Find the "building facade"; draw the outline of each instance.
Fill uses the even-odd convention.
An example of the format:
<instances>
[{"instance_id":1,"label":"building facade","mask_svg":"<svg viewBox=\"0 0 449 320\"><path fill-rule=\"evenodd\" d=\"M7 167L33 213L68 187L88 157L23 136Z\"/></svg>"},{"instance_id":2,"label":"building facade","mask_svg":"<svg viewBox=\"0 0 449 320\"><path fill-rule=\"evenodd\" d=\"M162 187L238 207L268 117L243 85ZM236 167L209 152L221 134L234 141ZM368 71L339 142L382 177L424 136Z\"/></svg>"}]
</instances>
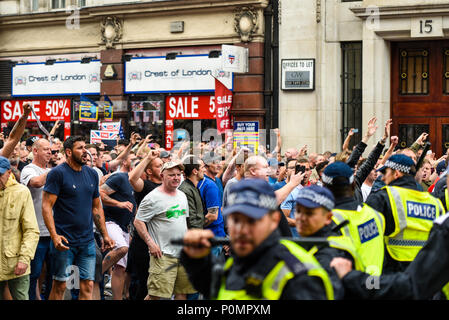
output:
<instances>
[{"instance_id":1,"label":"building facade","mask_svg":"<svg viewBox=\"0 0 449 320\"><path fill-rule=\"evenodd\" d=\"M271 46L265 46L267 24L266 20L267 12L271 11L269 1L262 0L242 1L238 0L222 1L182 0L174 1L21 0L21 1L0 1L0 70L3 79L0 85L2 104L7 100L9 109L18 100L41 100L43 106L62 103L65 98L71 101L71 122L64 125L74 134L89 134L86 130L97 129L97 122L79 122L79 106L82 95L99 103L107 97L114 101L113 121L121 120L127 132L138 131L142 134L153 133L162 146L166 145L170 149L177 137L172 134L175 129L184 129L191 134L193 120L201 120L202 126L214 127L215 123L210 117L213 107L210 98L214 93L214 77L221 78L233 92L233 105L231 113L235 121L259 121L261 128L265 128L266 119L271 119L272 83L264 78L265 70L272 67ZM248 48L249 56L249 72L236 74L221 71L218 61L223 43ZM168 102L174 103L179 109L175 117L166 118L170 111ZM100 109L96 120L102 121L104 116ZM7 127L6 120L15 120L10 117L2 122L2 126Z\"/></svg>"},{"instance_id":2,"label":"building facade","mask_svg":"<svg viewBox=\"0 0 449 320\"><path fill-rule=\"evenodd\" d=\"M382 135L385 122L390 118L394 120L392 134L399 136L401 147L409 146L423 132L428 132L432 150L439 158L449 146L449 110L446 106L449 81L449 28L449 2L434 0L373 0L355 1L333 0L313 0L295 1L281 0L279 5L280 59L288 70L288 62L314 58L314 88L309 90L291 89L283 90L281 82L279 97L279 125L283 133L286 146L296 147L307 144L310 150L321 152L328 150L338 152L350 128L359 129L354 141L360 140L370 118L377 117L379 129L371 143L375 143Z\"/></svg>"}]
</instances>

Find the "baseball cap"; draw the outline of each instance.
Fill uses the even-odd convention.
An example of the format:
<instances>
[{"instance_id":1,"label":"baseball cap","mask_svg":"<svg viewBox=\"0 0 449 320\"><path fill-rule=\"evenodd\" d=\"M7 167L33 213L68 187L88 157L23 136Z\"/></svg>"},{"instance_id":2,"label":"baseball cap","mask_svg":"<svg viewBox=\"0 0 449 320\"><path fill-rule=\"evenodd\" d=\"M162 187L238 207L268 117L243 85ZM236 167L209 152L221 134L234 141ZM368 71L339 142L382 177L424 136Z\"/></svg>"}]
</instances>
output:
<instances>
[{"instance_id":1,"label":"baseball cap","mask_svg":"<svg viewBox=\"0 0 449 320\"><path fill-rule=\"evenodd\" d=\"M300 189L296 199L296 203L301 205L307 208L311 208L312 209L317 208L321 206L324 207L330 211L334 208L335 204L335 199L331 191L325 187L321 187L317 185L314 185Z\"/></svg>"},{"instance_id":2,"label":"baseball cap","mask_svg":"<svg viewBox=\"0 0 449 320\"><path fill-rule=\"evenodd\" d=\"M440 161L442 162L439 162L436 168L436 171L439 176L446 168L446 164L445 161Z\"/></svg>"},{"instance_id":3,"label":"baseball cap","mask_svg":"<svg viewBox=\"0 0 449 320\"><path fill-rule=\"evenodd\" d=\"M163 170L171 169L177 167L179 167L180 170L184 170L184 167L182 163L173 161L169 161L169 162L164 163L162 167L161 172L165 171Z\"/></svg>"},{"instance_id":4,"label":"baseball cap","mask_svg":"<svg viewBox=\"0 0 449 320\"><path fill-rule=\"evenodd\" d=\"M33 146L34 143L38 140L39 140L39 137L35 136L32 136L27 139L26 140L26 146L30 146L29 147Z\"/></svg>"},{"instance_id":5,"label":"baseball cap","mask_svg":"<svg viewBox=\"0 0 449 320\"><path fill-rule=\"evenodd\" d=\"M230 187L228 198L228 205L223 210L223 216L226 216L232 213L237 212L241 213L253 219L259 219L266 215L269 212L278 209L277 199L274 191L267 181L260 179L243 179Z\"/></svg>"},{"instance_id":6,"label":"baseball cap","mask_svg":"<svg viewBox=\"0 0 449 320\"><path fill-rule=\"evenodd\" d=\"M2 156L0 156L0 174L4 174L6 171L10 169L10 163L8 159Z\"/></svg>"},{"instance_id":7,"label":"baseball cap","mask_svg":"<svg viewBox=\"0 0 449 320\"><path fill-rule=\"evenodd\" d=\"M385 163L383 167L377 170L378 171L383 172L387 169L385 168L390 168L394 170L397 170L404 173L410 173L411 167L415 165L414 161L409 157L405 155L401 154L397 154L390 157Z\"/></svg>"},{"instance_id":8,"label":"baseball cap","mask_svg":"<svg viewBox=\"0 0 449 320\"><path fill-rule=\"evenodd\" d=\"M162 158L166 158L171 156L169 152L164 150L160 152L160 156L158 157Z\"/></svg>"},{"instance_id":9,"label":"baseball cap","mask_svg":"<svg viewBox=\"0 0 449 320\"><path fill-rule=\"evenodd\" d=\"M323 182L330 185L334 183L333 182L334 178L341 177L346 178L347 180L346 184L352 184L354 180L354 176L353 171L347 164L341 161L336 161L325 168L323 172L322 177Z\"/></svg>"}]
</instances>

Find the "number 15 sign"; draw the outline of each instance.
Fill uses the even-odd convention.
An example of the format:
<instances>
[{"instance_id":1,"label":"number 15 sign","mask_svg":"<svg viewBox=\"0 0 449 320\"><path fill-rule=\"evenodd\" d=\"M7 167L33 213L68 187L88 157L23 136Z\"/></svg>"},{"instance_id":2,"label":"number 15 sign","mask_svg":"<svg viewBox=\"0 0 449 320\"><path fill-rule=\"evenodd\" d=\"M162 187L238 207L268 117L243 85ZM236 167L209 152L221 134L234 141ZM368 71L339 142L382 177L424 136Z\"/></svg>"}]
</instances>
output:
<instances>
[{"instance_id":1,"label":"number 15 sign","mask_svg":"<svg viewBox=\"0 0 449 320\"><path fill-rule=\"evenodd\" d=\"M315 82L315 59L283 59L281 63L281 90L314 90Z\"/></svg>"}]
</instances>

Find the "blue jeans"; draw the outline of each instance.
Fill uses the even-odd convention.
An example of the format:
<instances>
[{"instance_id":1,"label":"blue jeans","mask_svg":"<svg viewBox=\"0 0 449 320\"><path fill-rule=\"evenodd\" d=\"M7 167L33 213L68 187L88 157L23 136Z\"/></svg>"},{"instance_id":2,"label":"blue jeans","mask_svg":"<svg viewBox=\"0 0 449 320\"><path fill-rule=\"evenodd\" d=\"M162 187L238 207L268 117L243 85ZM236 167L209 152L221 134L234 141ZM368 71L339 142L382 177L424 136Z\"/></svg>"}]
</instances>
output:
<instances>
[{"instance_id":1,"label":"blue jeans","mask_svg":"<svg viewBox=\"0 0 449 320\"><path fill-rule=\"evenodd\" d=\"M71 276L71 271L75 272L79 272L79 280L95 280L95 271L96 255L95 240L91 240L88 244L80 246L70 246L68 250L62 251L57 250L51 242L50 251L52 259L53 269L53 279L59 281L67 281ZM74 270L73 267L77 267Z\"/></svg>"},{"instance_id":2,"label":"blue jeans","mask_svg":"<svg viewBox=\"0 0 449 320\"><path fill-rule=\"evenodd\" d=\"M37 281L41 274L44 261L46 262L47 271L46 271L44 299L47 300L51 290L52 284L51 276L52 272L50 254L50 245L52 241L50 237L40 237L36 250L34 258L30 264L31 271L30 276L29 299L32 300L36 300L36 289Z\"/></svg>"}]
</instances>

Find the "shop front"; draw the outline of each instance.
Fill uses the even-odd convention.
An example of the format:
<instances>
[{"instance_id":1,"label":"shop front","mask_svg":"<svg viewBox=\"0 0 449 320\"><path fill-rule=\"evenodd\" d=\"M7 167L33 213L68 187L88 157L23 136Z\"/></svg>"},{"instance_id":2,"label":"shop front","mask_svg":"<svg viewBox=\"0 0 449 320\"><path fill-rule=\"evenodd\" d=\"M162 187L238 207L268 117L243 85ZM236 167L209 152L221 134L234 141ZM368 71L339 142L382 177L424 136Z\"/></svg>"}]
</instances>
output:
<instances>
[{"instance_id":1,"label":"shop front","mask_svg":"<svg viewBox=\"0 0 449 320\"><path fill-rule=\"evenodd\" d=\"M37 121L38 118L46 131L50 132L57 120L62 122L54 135L63 141L72 134L84 134L84 129L78 120L78 114L74 107L80 100L82 94L98 100L100 93L100 74L101 62L92 58L68 61L68 57L60 57L43 61L44 57L35 57L33 62L28 62L15 64L11 70L12 79L11 94L12 99L6 99L1 102L2 113L1 120L1 126L3 131L10 131L15 123L22 113L24 103L28 102L32 104L34 112L30 117L27 127L27 135L43 136L44 134ZM18 57L13 60L24 61L24 57Z\"/></svg>"},{"instance_id":2,"label":"shop front","mask_svg":"<svg viewBox=\"0 0 449 320\"><path fill-rule=\"evenodd\" d=\"M125 63L125 93L128 97L132 116L130 123L132 132L132 124L135 128L146 130L145 134L151 133L162 146L170 151L174 146L174 142L192 138L194 133L194 121L199 121L201 133L208 129L216 129L215 84L215 79L217 79L232 91L233 87L233 74L229 72L224 72L221 67L222 63L220 54L221 46L205 46L203 47L188 47L133 51L126 52L128 59Z\"/></svg>"}]
</instances>

